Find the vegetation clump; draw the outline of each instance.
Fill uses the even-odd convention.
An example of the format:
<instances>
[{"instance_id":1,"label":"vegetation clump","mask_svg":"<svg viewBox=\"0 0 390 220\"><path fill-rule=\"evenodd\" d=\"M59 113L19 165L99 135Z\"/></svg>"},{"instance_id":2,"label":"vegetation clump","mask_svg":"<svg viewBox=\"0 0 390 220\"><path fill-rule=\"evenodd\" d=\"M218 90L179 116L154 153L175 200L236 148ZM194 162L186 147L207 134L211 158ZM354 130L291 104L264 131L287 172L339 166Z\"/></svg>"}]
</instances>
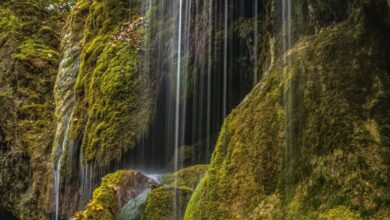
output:
<instances>
[{"instance_id":1,"label":"vegetation clump","mask_svg":"<svg viewBox=\"0 0 390 220\"><path fill-rule=\"evenodd\" d=\"M50 153L54 127L53 116L54 103L52 90L56 76L59 62L59 45L61 29L68 11L55 8L48 10L49 5L56 2L55 0L10 0L0 2L0 95L8 98L0 104L9 111L0 113L0 119L5 115L4 121L0 121L0 179L0 191L1 197L0 210L8 210L21 219L44 219L51 208L51 174Z\"/></svg>"},{"instance_id":2,"label":"vegetation clump","mask_svg":"<svg viewBox=\"0 0 390 220\"><path fill-rule=\"evenodd\" d=\"M85 210L80 212L75 213L73 219L76 220L99 219L100 220L114 220L117 216L121 207L126 204L129 200L134 198L146 190L148 186L151 182L151 180L144 176L140 172L129 170L120 170L113 173L109 174L103 178L99 187L94 190L92 199L86 206Z\"/></svg>"},{"instance_id":3,"label":"vegetation clump","mask_svg":"<svg viewBox=\"0 0 390 220\"><path fill-rule=\"evenodd\" d=\"M141 220L153 220L157 219L162 220L181 219L183 215L189 200L191 196L192 192L191 188L185 187L162 186L155 189L151 190L147 197L141 216Z\"/></svg>"},{"instance_id":4,"label":"vegetation clump","mask_svg":"<svg viewBox=\"0 0 390 220\"><path fill-rule=\"evenodd\" d=\"M346 20L327 27L312 36L304 37L289 51L279 61L262 80L243 103L229 115L224 124L208 171L193 195L186 211L185 219L256 219L267 216L295 219L308 219L361 218L380 219L389 212L388 193L390 187L387 174L389 169L389 129L390 125L388 108L390 95L389 60L389 46L384 39L389 39L387 17L381 7L372 7L365 5L354 10Z\"/></svg>"},{"instance_id":5,"label":"vegetation clump","mask_svg":"<svg viewBox=\"0 0 390 220\"><path fill-rule=\"evenodd\" d=\"M96 160L98 165L106 167L115 159L119 159L123 153L133 148L140 137L147 132L153 111L151 86L148 80L148 76L142 72L142 66L143 41L142 36L143 26L138 15L141 3L136 0L131 1L132 8L127 1L95 1L90 5L89 14L86 20L84 34L85 43L81 58L80 70L75 88L76 92L75 121L71 129L71 137L81 143L81 148L86 164Z\"/></svg>"}]
</instances>

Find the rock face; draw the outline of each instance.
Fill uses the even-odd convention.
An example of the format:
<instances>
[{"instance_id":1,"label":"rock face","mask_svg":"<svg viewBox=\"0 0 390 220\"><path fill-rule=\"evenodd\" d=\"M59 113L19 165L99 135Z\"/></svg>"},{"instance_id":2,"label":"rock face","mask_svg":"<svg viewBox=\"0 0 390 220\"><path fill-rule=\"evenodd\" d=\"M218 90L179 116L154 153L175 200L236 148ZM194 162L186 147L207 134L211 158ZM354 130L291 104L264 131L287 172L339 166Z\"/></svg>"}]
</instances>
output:
<instances>
[{"instance_id":1,"label":"rock face","mask_svg":"<svg viewBox=\"0 0 390 220\"><path fill-rule=\"evenodd\" d=\"M84 44L81 57L80 68L75 87L76 95L76 103L74 113L74 122L71 128L71 140L80 145L84 164L95 163L96 167L108 167L112 161L121 158L122 154L133 148L139 138L147 132L152 117L153 107L153 98L150 81L147 73L142 72L142 61L141 57L143 49L142 33L143 27L139 17L141 6L141 2L137 0L127 1L128 0L114 1L93 1L89 7L89 13L85 21L83 33ZM90 1L80 1L86 3Z\"/></svg>"},{"instance_id":2,"label":"rock face","mask_svg":"<svg viewBox=\"0 0 390 220\"><path fill-rule=\"evenodd\" d=\"M149 78L148 72L144 70L142 57L145 50L143 17L140 17L142 10L142 2L137 0L127 1L89 1L79 0L73 7L67 21L62 39L62 58L55 87L57 130L53 146L53 161L59 176L60 184L61 216L70 216L76 209L84 206L91 196L93 188L97 186L100 178L113 169L113 164L121 160L123 155L133 149L142 136L146 134L153 116L153 101L152 82Z\"/></svg>"},{"instance_id":3,"label":"rock face","mask_svg":"<svg viewBox=\"0 0 390 220\"><path fill-rule=\"evenodd\" d=\"M84 210L75 214L73 219L100 219L104 220L125 219L143 219L145 220L164 219L168 220L173 219L182 219L186 208L194 189L196 188L200 180L207 171L207 165L198 165L183 169L171 174L168 174L162 177L161 185L137 171L122 170L109 174L103 178L100 186L94 190L93 197Z\"/></svg>"},{"instance_id":4,"label":"rock face","mask_svg":"<svg viewBox=\"0 0 390 220\"><path fill-rule=\"evenodd\" d=\"M79 200L81 200L79 193L79 180L78 175L79 165L78 161L79 157L79 153L74 143L69 139L70 128L74 120L75 93L74 88L79 71L81 55L83 46L83 26L88 13L89 3L82 2L75 5L67 19L63 30L60 50L61 52L61 60L59 64L56 82L54 88L56 126L54 139L52 149L52 159L54 170L54 201L58 200L58 204L53 202L52 206L54 211L58 205L58 215L61 216L72 213L79 207Z\"/></svg>"},{"instance_id":5,"label":"rock face","mask_svg":"<svg viewBox=\"0 0 390 220\"><path fill-rule=\"evenodd\" d=\"M247 97L225 120L210 166L200 165L186 168L162 177L163 186L159 186L137 171L122 170L106 175L119 167L125 158L146 164L161 157L159 147L172 149L171 140L165 141L165 136L174 133L163 125L152 128L151 123L169 122L175 112L170 109L156 111L158 105L164 106L176 91L172 79L177 67L178 30L179 1L103 0L0 0L0 219L51 219L55 210L53 188L59 189L60 219L66 218L85 205L85 210L75 214L75 219L116 219L122 208L131 202L128 211L143 219L251 219L384 219L390 217L390 110L390 0L310 0L186 1L183 32L182 72L188 72L184 80L191 81L181 97L190 110L182 113L187 122L183 126L185 143L178 153L180 165L187 166L208 161L214 141L223 119L221 94L223 73L228 75L227 109L238 104L256 82L260 81ZM291 22L282 17L286 15L286 2L291 2ZM155 145L150 149L133 149L145 143ZM145 150L134 158L126 157L134 151ZM171 155L165 155L164 159L155 164L169 163ZM252 6L257 1L259 10L254 13ZM205 117L212 121L210 126L203 122ZM228 16L228 31L223 23ZM53 169L58 182L53 181ZM230 15L224 15L226 7ZM160 132L161 127L169 131ZM205 109L207 99L209 110Z\"/></svg>"},{"instance_id":6,"label":"rock face","mask_svg":"<svg viewBox=\"0 0 390 220\"><path fill-rule=\"evenodd\" d=\"M93 197L86 207L84 211L78 212L74 215L76 216L72 219L98 219L105 220L116 219L116 217L119 213L120 209L130 200L134 199L148 189L149 185L155 183L152 179L150 179L137 171L127 170L121 170L114 173L108 175L103 178L100 186L94 190Z\"/></svg>"},{"instance_id":7,"label":"rock face","mask_svg":"<svg viewBox=\"0 0 390 220\"><path fill-rule=\"evenodd\" d=\"M141 207L145 204L147 196L150 191L148 190L145 191L137 197L133 199L128 201L126 205L122 208L117 218L119 220L139 220L141 216L141 211L142 211Z\"/></svg>"},{"instance_id":8,"label":"rock face","mask_svg":"<svg viewBox=\"0 0 390 220\"><path fill-rule=\"evenodd\" d=\"M192 194L201 179L207 171L208 167L207 165L195 165L197 166L188 167L171 174L167 174L162 177L161 182L164 186L159 187L152 189L150 193L147 196L145 204L141 213L141 218L147 220L160 219L164 219L168 220L173 219L183 219L185 210Z\"/></svg>"},{"instance_id":9,"label":"rock face","mask_svg":"<svg viewBox=\"0 0 390 220\"><path fill-rule=\"evenodd\" d=\"M12 1L0 1L0 147L0 213L6 213L9 219L11 213L19 219L46 219L50 211L52 176L52 166L50 162L50 154L54 130L54 106L53 89L59 61L59 50L60 34L67 12L59 7L45 8L49 5L48 1L30 0L32 1L14 0Z\"/></svg>"},{"instance_id":10,"label":"rock face","mask_svg":"<svg viewBox=\"0 0 390 220\"><path fill-rule=\"evenodd\" d=\"M336 216L343 219L383 219L389 216L388 193L390 189L389 179L390 113L388 107L390 103L389 32L389 9L384 1L373 2L355 1L348 10L348 14L336 19L335 23L324 27L315 33L299 39L293 48L286 53L272 68L246 99L225 121L208 171L195 192L186 211L185 219L332 219ZM311 1L315 4L326 5L323 1Z\"/></svg>"},{"instance_id":11,"label":"rock face","mask_svg":"<svg viewBox=\"0 0 390 220\"><path fill-rule=\"evenodd\" d=\"M151 220L158 219L165 220L178 219L182 219L185 210L192 193L191 189L187 187L162 186L155 189L150 192L147 197L144 209L141 215L143 220Z\"/></svg>"}]
</instances>

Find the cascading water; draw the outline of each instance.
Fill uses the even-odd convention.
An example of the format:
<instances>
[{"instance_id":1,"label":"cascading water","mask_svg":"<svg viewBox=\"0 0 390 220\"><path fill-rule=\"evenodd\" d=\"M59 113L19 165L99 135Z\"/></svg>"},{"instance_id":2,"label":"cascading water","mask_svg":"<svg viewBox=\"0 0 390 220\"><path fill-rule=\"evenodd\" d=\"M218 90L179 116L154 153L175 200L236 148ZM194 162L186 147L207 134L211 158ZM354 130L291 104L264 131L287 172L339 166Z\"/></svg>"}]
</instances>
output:
<instances>
[{"instance_id":1,"label":"cascading water","mask_svg":"<svg viewBox=\"0 0 390 220\"><path fill-rule=\"evenodd\" d=\"M207 21L208 29L208 33L209 37L208 42L208 48L207 53L208 51L207 70L207 92L206 113L206 135L208 139L207 143L206 154L206 158L210 158L211 152L211 144L212 142L210 141L211 137L211 127L210 123L211 119L211 85L212 63L212 49L213 41L212 43L213 25L212 15L213 13L213 0L210 0L208 11L208 23Z\"/></svg>"},{"instance_id":2,"label":"cascading water","mask_svg":"<svg viewBox=\"0 0 390 220\"><path fill-rule=\"evenodd\" d=\"M283 48L283 52L285 52L291 48L292 44L292 4L291 0L282 0L282 28Z\"/></svg>"},{"instance_id":3,"label":"cascading water","mask_svg":"<svg viewBox=\"0 0 390 220\"><path fill-rule=\"evenodd\" d=\"M250 55L254 49L236 35L231 34L234 30L233 25L230 20L241 17L253 17L253 3L242 3L232 6L233 2L226 0L226 4L211 0L207 1L192 0L158 1L153 0L151 4L154 11L150 11L146 19L151 33L151 51L146 54L145 60L152 60L151 72L157 80L156 91L156 114L149 133L129 156L129 167L150 171L177 170L183 165L187 166L193 164L208 163L221 125L225 117L233 107L240 103L242 99L253 86L254 70L251 66L256 66L252 63L236 62L237 57L245 57L244 61L253 60ZM228 52L232 49L232 44L239 44L240 51L233 54ZM192 161L183 159L183 152L191 154ZM239 71L246 73L244 74L233 74ZM249 70L241 69L240 65ZM254 38L254 34L249 37ZM250 75L246 74L250 70Z\"/></svg>"},{"instance_id":4,"label":"cascading water","mask_svg":"<svg viewBox=\"0 0 390 220\"><path fill-rule=\"evenodd\" d=\"M175 149L179 148L180 134L180 109L181 87L181 64L182 42L182 21L183 0L179 0L179 12L178 33L178 41L177 46L178 44L177 55L177 64L176 85L176 92L175 119L175 143L174 145ZM175 150L175 155L174 170L178 170L178 152L179 151Z\"/></svg>"},{"instance_id":5,"label":"cascading water","mask_svg":"<svg viewBox=\"0 0 390 220\"><path fill-rule=\"evenodd\" d=\"M228 9L229 3L228 5L228 0L225 0L224 7L224 41L223 60L223 66L224 64L223 73L223 94L222 98L223 102L223 109L222 111L223 117L226 117L227 113L227 90L228 70L228 19L229 21L228 13Z\"/></svg>"},{"instance_id":6,"label":"cascading water","mask_svg":"<svg viewBox=\"0 0 390 220\"><path fill-rule=\"evenodd\" d=\"M76 80L79 68L81 51L80 50L80 46L82 43L81 39L78 39L72 31L70 25L68 24L61 46L63 53L62 59L59 65L58 73L54 90L56 105L57 128L56 130L54 146L54 156L55 160L53 172L54 184L55 220L59 219L61 215L61 203L60 199L62 190L61 187L66 182L66 175L68 175L68 167L62 167L65 159L68 166L73 163L73 151L70 146L69 134L72 123L73 117L75 98L74 90L73 90ZM73 21L70 18L68 22Z\"/></svg>"},{"instance_id":7,"label":"cascading water","mask_svg":"<svg viewBox=\"0 0 390 220\"><path fill-rule=\"evenodd\" d=\"M128 168L141 170L147 173L163 173L176 171L186 166L197 164L204 164L208 163L222 123L232 108L239 104L244 97L251 89L257 80L258 52L252 47L257 47L258 27L257 19L259 6L257 2L239 3L229 0L219 1L184 0L166 1L151 0L143 3L141 15L145 17L146 46L144 57L145 74L151 74L151 82L146 83L156 84L156 92L155 115L148 134L143 137L135 148L122 158L118 158L119 163L105 170L101 170L97 164L93 163L85 164L83 160L83 152L71 153L72 157L76 157L79 162L74 168L80 171L77 177L73 177L80 189L76 193L80 194L80 204L78 208L82 208L92 196L93 188L97 186L100 178L107 173L122 168ZM235 33L236 29L233 21L242 17L249 20L255 18L253 30L248 38L254 39L254 44L250 45L244 42L251 40L240 38L240 33ZM182 215L178 198L174 197L175 219L180 219ZM59 178L56 196L61 192ZM73 91L73 85L69 85L66 90ZM185 158L188 151L190 155L190 161ZM126 7L132 9L131 0ZM56 210L60 201L56 199ZM63 148L67 149L65 139ZM133 18L129 15L129 22ZM136 210L133 205L131 210ZM79 69L75 65L74 70ZM74 103L70 102L69 107Z\"/></svg>"},{"instance_id":8,"label":"cascading water","mask_svg":"<svg viewBox=\"0 0 390 220\"><path fill-rule=\"evenodd\" d=\"M282 9L282 52L286 53L292 46L292 4L291 0L283 0L281 5ZM292 106L292 85L292 79L288 79L288 86L285 97L286 119L286 140L287 144L286 153L286 164L288 164L290 160L292 148L292 119L293 121L291 108ZM284 74L289 74L287 67L290 62L290 58L289 58L288 54L284 54L283 61L285 66L284 70Z\"/></svg>"},{"instance_id":9,"label":"cascading water","mask_svg":"<svg viewBox=\"0 0 390 220\"><path fill-rule=\"evenodd\" d=\"M182 79L181 74L182 68L181 64L182 54L182 40L183 6L183 0L179 0L179 9L178 7L179 12L178 33L178 39L177 46L178 44L177 55L177 63L176 86L176 92L175 121L175 142L174 147L175 151L174 156L174 171L177 171L179 168L179 158L178 154L180 145L180 139L181 135L180 124L181 114L180 110L181 90L181 81ZM180 214L176 212L178 205L177 190L175 187L175 192L173 200L174 214L173 218L176 220ZM177 180L176 178L173 185L177 186Z\"/></svg>"},{"instance_id":10,"label":"cascading water","mask_svg":"<svg viewBox=\"0 0 390 220\"><path fill-rule=\"evenodd\" d=\"M254 45L253 50L254 56L253 54L254 60L253 58L254 71L253 82L254 86L257 84L258 80L258 31L259 33L258 28L258 0L255 0L254 3Z\"/></svg>"},{"instance_id":11,"label":"cascading water","mask_svg":"<svg viewBox=\"0 0 390 220\"><path fill-rule=\"evenodd\" d=\"M54 170L55 200L55 220L59 220L59 213L60 193L60 188L61 174L62 162L67 143L68 143L68 137L72 120L73 116L73 110L71 110L64 116L64 120L66 123L66 128L64 132L62 142L60 146L56 146L59 147L56 149L61 149L60 155L58 160L57 162L56 169Z\"/></svg>"},{"instance_id":12,"label":"cascading water","mask_svg":"<svg viewBox=\"0 0 390 220\"><path fill-rule=\"evenodd\" d=\"M292 48L293 40L292 28L293 20L292 15L293 11L292 2L291 0L282 0L281 5L282 28L281 32L282 36L282 44L281 53L284 69L284 74L287 79L284 92L284 100L285 118L286 146L285 150L284 163L285 171L282 178L284 182L284 186L283 193L287 196L290 192L293 179L291 177L294 168L293 154L296 153L294 135L294 128L296 125L296 120L293 115L296 111L294 104L294 99L296 98L294 94L296 92L295 83L296 83L289 68L291 58L288 51Z\"/></svg>"}]
</instances>

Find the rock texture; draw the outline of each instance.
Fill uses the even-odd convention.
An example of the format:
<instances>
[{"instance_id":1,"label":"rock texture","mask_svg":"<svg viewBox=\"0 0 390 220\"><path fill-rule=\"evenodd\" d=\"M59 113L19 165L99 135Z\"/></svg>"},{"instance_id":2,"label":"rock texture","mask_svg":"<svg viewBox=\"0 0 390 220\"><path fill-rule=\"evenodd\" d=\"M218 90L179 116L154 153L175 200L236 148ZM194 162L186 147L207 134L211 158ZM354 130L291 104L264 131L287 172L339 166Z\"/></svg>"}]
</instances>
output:
<instances>
[{"instance_id":1,"label":"rock texture","mask_svg":"<svg viewBox=\"0 0 390 220\"><path fill-rule=\"evenodd\" d=\"M185 219L332 219L336 216L342 219L384 219L389 216L388 194L389 190L389 120L390 80L389 57L389 9L385 2L355 1L339 13L344 16L338 17L336 11L332 21L320 26L318 31L305 37L300 37L294 47L285 53L244 101L225 121L208 171L195 192L186 211ZM318 13L326 8L328 1L311 1L322 6Z\"/></svg>"},{"instance_id":2,"label":"rock texture","mask_svg":"<svg viewBox=\"0 0 390 220\"><path fill-rule=\"evenodd\" d=\"M75 87L76 93L75 120L71 128L71 139L80 145L84 163L90 163L95 162L97 166L107 167L115 160L120 159L122 154L133 148L142 135L146 133L152 117L153 109L153 95L148 75L142 72L142 61L141 57L143 49L142 33L143 28L139 18L141 2L132 0L130 5L127 0L121 1L93 1L89 7L89 13L84 24L83 37L85 42L81 57L80 68Z\"/></svg>"},{"instance_id":3,"label":"rock texture","mask_svg":"<svg viewBox=\"0 0 390 220\"><path fill-rule=\"evenodd\" d=\"M191 111L183 114L187 124L183 128L186 142L178 152L180 165L187 166L207 161L223 118L220 94L223 89L222 79L226 67L229 87L227 104L229 109L237 105L250 89L250 95L225 119L210 165L188 167L163 177L163 186L152 185L138 213L142 219L244 219L387 219L390 214L390 110L390 0L313 0L291 1L291 22L283 24L282 0L258 0L258 17L254 18L253 1L202 1L190 0L186 6L182 63L183 71L188 72L183 80L190 81L181 97ZM76 219L115 219L123 206L146 190L151 180L136 171L122 170L106 175L119 167L124 157L134 163L161 158L160 151L145 150L145 158L132 158L127 155L144 149L135 149L140 142L164 146L173 152L170 142L160 137L172 135L171 131L159 133L160 126L153 130L152 122L159 123L174 115L162 111L156 114L156 105L164 107L175 91L175 80L170 73L176 72L178 1L104 0L0 0L0 218L15 219L51 219L54 211L53 171L59 179L60 217L66 218L85 205L84 211L75 214ZM225 7L229 13L228 27L225 31ZM211 110L202 109L208 97ZM206 116L213 121L209 126L202 121ZM165 155L165 160L157 163L169 163L171 155ZM289 37L282 29L290 26ZM291 44L284 46L287 36Z\"/></svg>"},{"instance_id":4,"label":"rock texture","mask_svg":"<svg viewBox=\"0 0 390 220\"><path fill-rule=\"evenodd\" d=\"M53 89L59 61L59 52L60 32L68 11L58 5L48 8L50 1L37 1L12 0L7 1L0 1L0 120L0 212L12 213L16 217L22 219L45 219L49 217L52 191L52 165L50 161L50 154L54 131L54 106Z\"/></svg>"},{"instance_id":5,"label":"rock texture","mask_svg":"<svg viewBox=\"0 0 390 220\"><path fill-rule=\"evenodd\" d=\"M73 219L77 219L83 220L89 219L114 220L119 213L120 209L130 200L135 198L146 190L148 189L149 185L155 182L137 171L127 170L121 170L114 173L108 175L103 178L100 186L94 190L93 197L86 207L84 211L78 212L75 215Z\"/></svg>"}]
</instances>

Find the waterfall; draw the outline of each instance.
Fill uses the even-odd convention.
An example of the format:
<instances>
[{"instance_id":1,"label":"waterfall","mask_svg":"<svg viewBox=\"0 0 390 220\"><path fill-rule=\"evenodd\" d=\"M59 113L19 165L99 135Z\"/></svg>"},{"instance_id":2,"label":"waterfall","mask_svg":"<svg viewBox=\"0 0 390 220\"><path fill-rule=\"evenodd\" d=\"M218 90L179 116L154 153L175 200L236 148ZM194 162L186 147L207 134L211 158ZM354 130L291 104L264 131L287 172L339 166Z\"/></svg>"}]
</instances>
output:
<instances>
[{"instance_id":1,"label":"waterfall","mask_svg":"<svg viewBox=\"0 0 390 220\"><path fill-rule=\"evenodd\" d=\"M223 110L222 109L223 118L226 117L227 113L227 90L228 70L228 18L228 0L225 0L224 9L224 45L223 60L224 65L223 70L223 94L222 92L223 97L222 98L223 102L222 106Z\"/></svg>"},{"instance_id":2,"label":"waterfall","mask_svg":"<svg viewBox=\"0 0 390 220\"><path fill-rule=\"evenodd\" d=\"M178 40L177 45L178 43L177 56L177 62L176 85L176 92L175 125L175 142L174 147L175 151L174 156L174 171L178 170L179 166L178 161L179 163L178 153L180 145L179 143L180 139L180 107L181 91L180 93L181 85L181 67L182 39L182 30L183 8L183 0L179 0L179 11L178 34ZM176 211L178 206L178 202L179 202L176 196L177 192L177 190L175 187L175 195L173 201L174 213L174 217L172 217L176 220L179 216L177 212ZM177 179L175 179L174 185L177 186Z\"/></svg>"},{"instance_id":3,"label":"waterfall","mask_svg":"<svg viewBox=\"0 0 390 220\"><path fill-rule=\"evenodd\" d=\"M283 192L286 196L290 193L291 189L291 180L292 182L291 173L294 168L293 159L293 155L297 149L294 148L294 120L293 116L294 106L294 94L295 90L291 70L289 68L291 60L289 53L290 48L291 49L293 41L292 30L292 4L291 0L282 0L281 11L282 9L282 54L281 54L284 67L284 73L286 80L286 84L284 90L284 100L285 118L286 144L284 160L284 164L285 170L282 175L282 178L285 183L284 185Z\"/></svg>"},{"instance_id":4,"label":"waterfall","mask_svg":"<svg viewBox=\"0 0 390 220\"><path fill-rule=\"evenodd\" d=\"M208 163L221 126L224 119L232 108L239 104L245 95L249 92L253 85L254 72L258 70L249 69L253 64L245 63L244 67L248 69L248 76L246 71L233 77L233 72L242 71L235 62L240 54L233 54L229 52L235 42L240 41L245 61L253 61L252 53L253 47L245 44L243 39L237 39L237 35L233 35L234 29L232 21L236 18L253 16L253 2L247 3L236 3L225 0L220 2L212 0L208 1L193 0L159 1L145 2L144 8L154 8L148 11L146 17L148 39L151 43L150 50L146 54L146 63L151 63L150 70L152 78L156 79L156 94L155 115L148 134L141 140L136 148L128 158L128 167L137 168L151 172L173 171L192 164ZM187 151L192 155L192 161L183 162L181 156L184 148L191 149ZM231 92L238 89L238 93ZM253 40L253 35L249 36Z\"/></svg>"},{"instance_id":5,"label":"waterfall","mask_svg":"<svg viewBox=\"0 0 390 220\"><path fill-rule=\"evenodd\" d=\"M57 220L60 216L60 204L61 184L64 184L65 177L68 173L67 167L63 168L63 160L67 159L67 165L72 164L72 157L73 151L70 146L69 134L72 123L73 117L75 98L74 90L73 89L76 81L79 68L81 51L80 46L82 43L81 39L77 39L72 31L71 26L72 19L68 19L66 32L61 43L61 49L63 52L63 56L59 66L57 77L54 90L54 95L56 103L56 110L55 114L57 119L57 125L53 148L53 157L55 162L53 166L54 188L55 216L55 220ZM65 171L62 177L61 170Z\"/></svg>"},{"instance_id":6,"label":"waterfall","mask_svg":"<svg viewBox=\"0 0 390 220\"><path fill-rule=\"evenodd\" d=\"M93 185L97 185L93 183L94 171L94 164L84 164L84 158L82 152L80 152L79 164L80 170L80 180L81 192L80 207L81 208L85 205L92 196L92 192L94 190L92 189Z\"/></svg>"},{"instance_id":7,"label":"waterfall","mask_svg":"<svg viewBox=\"0 0 390 220\"><path fill-rule=\"evenodd\" d=\"M148 177L154 181L159 184L161 183L161 179L163 175L164 174L148 174L144 173L144 175Z\"/></svg>"},{"instance_id":8,"label":"waterfall","mask_svg":"<svg viewBox=\"0 0 390 220\"><path fill-rule=\"evenodd\" d=\"M207 70L207 99L206 106L207 104L206 111L206 135L208 138L206 152L206 158L210 158L211 152L211 143L212 143L210 139L211 137L211 85L212 63L212 49L213 41L212 43L213 27L213 21L212 17L213 13L213 5L214 1L213 0L209 0L208 17L208 48L207 53L208 51Z\"/></svg>"},{"instance_id":9,"label":"waterfall","mask_svg":"<svg viewBox=\"0 0 390 220\"><path fill-rule=\"evenodd\" d=\"M179 149L180 130L180 126L179 128L180 122L180 111L181 81L181 69L182 37L182 16L183 4L183 0L179 0L179 12L178 33L178 41L177 58L177 62L176 83L176 96L175 117L175 149ZM176 150L175 153L175 159L174 170L177 170L178 166L177 162L178 160L178 155Z\"/></svg>"},{"instance_id":10,"label":"waterfall","mask_svg":"<svg viewBox=\"0 0 390 220\"><path fill-rule=\"evenodd\" d=\"M253 82L254 86L257 84L258 80L258 0L255 0L254 3L254 49L253 47L254 55L253 63L254 67L254 71Z\"/></svg>"},{"instance_id":11,"label":"waterfall","mask_svg":"<svg viewBox=\"0 0 390 220\"><path fill-rule=\"evenodd\" d=\"M288 64L290 63L290 59L287 53L287 51L291 48L292 44L292 6L291 0L282 0L282 24L283 52L285 53L283 56L283 61L285 66L284 71L285 75L289 74L288 69ZM292 106L292 79L288 79L288 86L285 97L286 119L286 139L287 143L286 154L286 159L287 167L290 160L292 148L292 119L293 121L291 108ZM290 76L287 77L290 78Z\"/></svg>"},{"instance_id":12,"label":"waterfall","mask_svg":"<svg viewBox=\"0 0 390 220\"><path fill-rule=\"evenodd\" d=\"M61 152L59 158L57 162L56 169L54 170L55 200L55 220L58 220L59 216L60 191L61 171L62 162L68 141L68 136L73 116L73 111L69 111L64 118L64 121L66 121L66 129L65 129L61 145L57 147L61 149Z\"/></svg>"},{"instance_id":13,"label":"waterfall","mask_svg":"<svg viewBox=\"0 0 390 220\"><path fill-rule=\"evenodd\" d=\"M292 4L291 0L282 0L282 13L283 19L282 23L283 39L283 50L284 52L291 48L292 44Z\"/></svg>"},{"instance_id":14,"label":"waterfall","mask_svg":"<svg viewBox=\"0 0 390 220\"><path fill-rule=\"evenodd\" d=\"M149 129L149 133L139 139L137 145L121 158L117 158L119 165L113 163L109 168L101 168L96 161L85 165L83 153L78 147L80 140L67 140L69 131L72 127L70 111L73 107L75 98L73 92L79 66L80 52L74 48L83 48L82 45L65 38L64 54L60 74L64 78L56 83L60 94L56 98L59 111L66 112L67 117L56 116L60 122L58 129L66 128L66 134L56 148L57 163L55 171L56 219L60 216L61 206L68 207L60 204L60 192L65 193L68 181L73 181L69 188L73 187L74 198L80 200L78 208L82 209L91 197L93 189L99 182L101 177L120 168L137 169L149 173L164 173L177 171L187 166L208 163L224 119L235 106L239 104L257 81L259 51L252 49L258 47L259 25L257 21L259 2L236 2L227 0L221 1L181 0L169 1L149 0L142 3L142 9L139 15L145 18L145 48L141 48L144 58L142 74L150 75L150 84L155 84L155 115ZM254 24L248 38L255 39L254 44L245 45L246 39L239 38L235 32L234 21L241 17L251 19L254 15ZM69 171L60 178L61 161L74 157L79 163L70 168L70 172L80 171L70 176ZM176 219L182 215L178 209L180 201L174 198ZM136 11L133 0L129 0L126 7ZM245 55L244 64L233 63L240 57ZM184 159L183 152L191 154L189 162ZM237 53L233 53L235 43L240 47ZM72 145L75 141L74 151L69 149ZM128 20L133 19L129 11ZM62 137L61 132L55 137ZM240 69L241 65L248 69ZM66 186L61 190L61 184ZM75 61L71 60L72 54Z\"/></svg>"}]
</instances>

